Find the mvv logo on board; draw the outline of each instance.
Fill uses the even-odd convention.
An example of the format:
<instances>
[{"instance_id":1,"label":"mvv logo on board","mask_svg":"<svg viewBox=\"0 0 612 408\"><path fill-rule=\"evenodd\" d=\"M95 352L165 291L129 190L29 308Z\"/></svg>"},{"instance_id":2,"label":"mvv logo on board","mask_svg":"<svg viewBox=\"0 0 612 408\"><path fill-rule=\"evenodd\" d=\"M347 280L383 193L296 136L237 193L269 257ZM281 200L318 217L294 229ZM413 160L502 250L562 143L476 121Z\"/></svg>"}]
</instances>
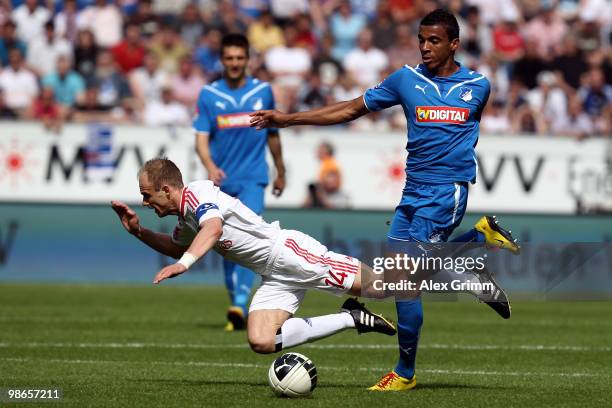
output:
<instances>
[{"instance_id":1,"label":"mvv logo on board","mask_svg":"<svg viewBox=\"0 0 612 408\"><path fill-rule=\"evenodd\" d=\"M75 173L79 174L83 182L89 181L85 169L87 164L86 159L86 146L80 146L75 149L65 149L72 150L72 155L70 152L62 154L62 149L60 144L55 144L50 146L48 156L45 175L45 181L53 180L55 177L62 178L67 181L72 179ZM128 155L133 155L139 167L143 165L148 157L164 157L167 149L165 145L161 145L153 155L144 153L141 147L137 145L122 145L117 147L114 159L114 168L117 169L121 168L123 163ZM107 181L112 183L114 175L111 174Z\"/></svg>"}]
</instances>

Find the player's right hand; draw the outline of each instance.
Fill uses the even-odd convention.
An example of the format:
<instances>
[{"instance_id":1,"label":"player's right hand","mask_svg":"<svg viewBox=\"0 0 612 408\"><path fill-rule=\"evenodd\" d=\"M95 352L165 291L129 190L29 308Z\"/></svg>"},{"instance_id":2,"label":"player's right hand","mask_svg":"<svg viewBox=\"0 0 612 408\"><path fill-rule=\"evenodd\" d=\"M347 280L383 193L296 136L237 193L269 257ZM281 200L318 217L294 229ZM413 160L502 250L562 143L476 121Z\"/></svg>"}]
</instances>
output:
<instances>
[{"instance_id":1,"label":"player's right hand","mask_svg":"<svg viewBox=\"0 0 612 408\"><path fill-rule=\"evenodd\" d=\"M129 206L122 202L114 200L110 202L113 209L117 214L121 222L124 227L130 234L137 235L140 233L141 229L138 216Z\"/></svg>"},{"instance_id":2,"label":"player's right hand","mask_svg":"<svg viewBox=\"0 0 612 408\"><path fill-rule=\"evenodd\" d=\"M251 127L255 127L259 130L265 128L283 128L289 125L288 116L289 115L276 110L259 110L261 111L256 111L250 114L251 118L250 125Z\"/></svg>"},{"instance_id":3,"label":"player's right hand","mask_svg":"<svg viewBox=\"0 0 612 408\"><path fill-rule=\"evenodd\" d=\"M208 171L208 177L215 185L220 186L222 182L225 178L226 176L223 170L217 167L214 167L209 170Z\"/></svg>"}]
</instances>

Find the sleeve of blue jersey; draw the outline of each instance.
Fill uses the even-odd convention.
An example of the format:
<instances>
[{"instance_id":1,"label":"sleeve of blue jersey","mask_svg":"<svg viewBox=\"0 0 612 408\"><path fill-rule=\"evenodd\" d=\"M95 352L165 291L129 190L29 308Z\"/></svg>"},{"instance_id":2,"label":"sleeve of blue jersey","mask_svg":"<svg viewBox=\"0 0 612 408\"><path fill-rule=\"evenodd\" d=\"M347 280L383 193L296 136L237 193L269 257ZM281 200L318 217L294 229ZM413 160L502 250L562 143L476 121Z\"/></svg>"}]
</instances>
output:
<instances>
[{"instance_id":1,"label":"sleeve of blue jersey","mask_svg":"<svg viewBox=\"0 0 612 408\"><path fill-rule=\"evenodd\" d=\"M488 101L490 94L491 88L489 80L485 77L483 81L481 81L482 83L482 92L481 103L478 110L475 115L476 121L480 121L482 113L484 110Z\"/></svg>"},{"instance_id":2,"label":"sleeve of blue jersey","mask_svg":"<svg viewBox=\"0 0 612 408\"><path fill-rule=\"evenodd\" d=\"M365 91L363 98L368 111L378 111L396 105L400 103L399 91L402 78L403 68L393 73L379 84Z\"/></svg>"},{"instance_id":3,"label":"sleeve of blue jersey","mask_svg":"<svg viewBox=\"0 0 612 408\"><path fill-rule=\"evenodd\" d=\"M211 129L210 118L209 120L208 112L205 101L206 95L205 90L202 90L198 98L197 107L197 112L195 117L193 121L193 127L196 132L201 132L210 133Z\"/></svg>"}]
</instances>

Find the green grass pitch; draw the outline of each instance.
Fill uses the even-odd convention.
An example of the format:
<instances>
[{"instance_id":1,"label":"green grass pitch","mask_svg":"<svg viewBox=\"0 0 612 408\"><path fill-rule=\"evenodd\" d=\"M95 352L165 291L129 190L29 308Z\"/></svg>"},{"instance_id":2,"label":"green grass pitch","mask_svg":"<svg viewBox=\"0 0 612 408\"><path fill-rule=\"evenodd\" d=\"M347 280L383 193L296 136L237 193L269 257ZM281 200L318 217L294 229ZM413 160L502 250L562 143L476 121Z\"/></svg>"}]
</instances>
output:
<instances>
[{"instance_id":1,"label":"green grass pitch","mask_svg":"<svg viewBox=\"0 0 612 408\"><path fill-rule=\"evenodd\" d=\"M484 305L473 302L425 302L425 317L417 363L418 389L401 393L372 393L365 389L393 366L397 356L396 338L372 334L359 336L353 331L347 331L319 342L296 348L314 361L319 373L319 385L311 397L299 400L275 398L267 383L267 371L274 355L256 355L247 348L245 332L226 333L222 330L227 299L222 288L174 286L103 286L16 284L0 284L0 387L27 388L58 387L64 390L64 401L43 406L175 407L202 406L244 407L273 406L312 407L346 406L517 407L610 406L610 387L612 383L612 302L562 302L515 303L511 320L505 322ZM307 317L336 311L342 300L328 295L311 292L297 315ZM393 303L383 302L369 304L395 319ZM20 402L19 407L36 405Z\"/></svg>"}]
</instances>

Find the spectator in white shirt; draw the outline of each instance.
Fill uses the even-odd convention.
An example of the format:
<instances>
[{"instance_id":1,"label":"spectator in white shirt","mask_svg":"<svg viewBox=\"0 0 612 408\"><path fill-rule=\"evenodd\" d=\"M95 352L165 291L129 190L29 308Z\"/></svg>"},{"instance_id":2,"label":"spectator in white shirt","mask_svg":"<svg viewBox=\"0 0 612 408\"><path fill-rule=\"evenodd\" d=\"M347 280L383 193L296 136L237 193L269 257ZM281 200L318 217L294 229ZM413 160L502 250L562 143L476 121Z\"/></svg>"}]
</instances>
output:
<instances>
[{"instance_id":1,"label":"spectator in white shirt","mask_svg":"<svg viewBox=\"0 0 612 408\"><path fill-rule=\"evenodd\" d=\"M498 100L493 100L488 104L483 113L480 123L481 132L487 134L506 134L511 133L512 127L507 110L504 107L504 103Z\"/></svg>"},{"instance_id":2,"label":"spectator in white shirt","mask_svg":"<svg viewBox=\"0 0 612 408\"><path fill-rule=\"evenodd\" d=\"M176 15L180 13L188 3L200 3L202 10L215 9L218 7L219 0L200 0L195 2L192 0L150 0L148 1L140 1L137 3L149 3L153 13L157 15Z\"/></svg>"},{"instance_id":3,"label":"spectator in white shirt","mask_svg":"<svg viewBox=\"0 0 612 408\"><path fill-rule=\"evenodd\" d=\"M145 55L142 67L133 70L129 76L129 82L130 90L135 99L138 106L143 108L147 101L155 100L159 100L162 87L168 84L169 78L166 72L159 67L159 62L155 54L150 52Z\"/></svg>"},{"instance_id":4,"label":"spectator in white shirt","mask_svg":"<svg viewBox=\"0 0 612 408\"><path fill-rule=\"evenodd\" d=\"M565 93L558 85L556 75L549 71L544 71L537 75L537 87L527 93L526 98L529 107L541 117L545 126L545 130L549 130L552 123L556 121L566 120L567 116L567 98Z\"/></svg>"},{"instance_id":5,"label":"spectator in white shirt","mask_svg":"<svg viewBox=\"0 0 612 408\"><path fill-rule=\"evenodd\" d=\"M275 78L275 81L281 85L286 86L298 87L307 74L311 67L311 57L305 49L296 45L297 29L291 25L284 28L285 45L277 46L268 50L265 57L265 63L267 68Z\"/></svg>"},{"instance_id":6,"label":"spectator in white shirt","mask_svg":"<svg viewBox=\"0 0 612 408\"><path fill-rule=\"evenodd\" d=\"M344 67L355 79L362 88L366 89L374 85L380 81L382 71L388 67L389 61L385 52L373 46L373 32L369 29L363 29L358 36L358 46L348 53L344 61Z\"/></svg>"},{"instance_id":7,"label":"spectator in white shirt","mask_svg":"<svg viewBox=\"0 0 612 408\"><path fill-rule=\"evenodd\" d=\"M572 136L578 139L583 139L593 135L595 130L594 125L589 115L584 112L581 100L577 97L575 97L570 100L568 108L568 115L553 122L552 127L553 132L557 135L564 136Z\"/></svg>"},{"instance_id":8,"label":"spectator in white shirt","mask_svg":"<svg viewBox=\"0 0 612 408\"><path fill-rule=\"evenodd\" d=\"M98 46L106 48L112 47L121 41L122 37L122 16L116 5L104 0L96 0L95 5L89 6L81 12L78 20L81 29L85 28L91 30L94 34L95 39Z\"/></svg>"},{"instance_id":9,"label":"spectator in white shirt","mask_svg":"<svg viewBox=\"0 0 612 408\"><path fill-rule=\"evenodd\" d=\"M294 26L289 25L284 28L285 45L275 46L267 51L265 57L265 65L268 70L273 76L273 84L277 107L281 110L287 111L293 109L294 104L297 103L297 91L305 79L311 68L312 63L310 55L306 49L296 45L297 31Z\"/></svg>"},{"instance_id":10,"label":"spectator in white shirt","mask_svg":"<svg viewBox=\"0 0 612 408\"><path fill-rule=\"evenodd\" d=\"M56 14L54 18L56 36L57 35L64 38L72 44L76 42L79 29L79 25L80 13L77 8L77 4L76 0L65 0L63 3L63 10Z\"/></svg>"},{"instance_id":11,"label":"spectator in white shirt","mask_svg":"<svg viewBox=\"0 0 612 408\"><path fill-rule=\"evenodd\" d=\"M175 102L171 87L166 86L162 89L161 96L161 100L148 101L144 110L143 119L144 124L150 126L167 126L188 125L190 122L190 117L187 108L176 100Z\"/></svg>"},{"instance_id":12,"label":"spectator in white shirt","mask_svg":"<svg viewBox=\"0 0 612 408\"><path fill-rule=\"evenodd\" d=\"M32 41L27 53L27 64L31 70L41 77L54 71L57 65L58 57L65 56L72 58L72 48L68 41L56 35L53 21L49 20L44 27L44 35L37 38Z\"/></svg>"},{"instance_id":13,"label":"spectator in white shirt","mask_svg":"<svg viewBox=\"0 0 612 408\"><path fill-rule=\"evenodd\" d=\"M13 10L12 15L12 20L17 24L17 34L19 38L27 43L42 35L44 25L51 17L51 13L45 7L39 6L37 0L26 0L22 5Z\"/></svg>"},{"instance_id":14,"label":"spectator in white shirt","mask_svg":"<svg viewBox=\"0 0 612 408\"><path fill-rule=\"evenodd\" d=\"M9 66L4 68L0 74L0 88L4 91L6 104L5 105L21 114L29 107L39 92L37 81L35 75L24 67L23 56L19 49L14 48L9 51Z\"/></svg>"},{"instance_id":15,"label":"spectator in white shirt","mask_svg":"<svg viewBox=\"0 0 612 408\"><path fill-rule=\"evenodd\" d=\"M362 95L363 93L359 86L358 86L350 73L347 73L340 76L336 85L332 89L332 96L334 101L337 102L345 101L354 99Z\"/></svg>"},{"instance_id":16,"label":"spectator in white shirt","mask_svg":"<svg viewBox=\"0 0 612 408\"><path fill-rule=\"evenodd\" d=\"M282 21L287 21L299 14L308 12L309 6L308 0L270 0L270 5L271 11L275 18Z\"/></svg>"},{"instance_id":17,"label":"spectator in white shirt","mask_svg":"<svg viewBox=\"0 0 612 408\"><path fill-rule=\"evenodd\" d=\"M482 64L478 66L477 70L489 80L492 93L500 95L508 95L510 88L510 78L508 72L507 67L503 65L496 54L490 53Z\"/></svg>"},{"instance_id":18,"label":"spectator in white shirt","mask_svg":"<svg viewBox=\"0 0 612 408\"><path fill-rule=\"evenodd\" d=\"M501 21L516 21L521 14L517 6L513 0L466 0L466 4L469 6L477 6L483 21L489 25L493 25Z\"/></svg>"}]
</instances>

